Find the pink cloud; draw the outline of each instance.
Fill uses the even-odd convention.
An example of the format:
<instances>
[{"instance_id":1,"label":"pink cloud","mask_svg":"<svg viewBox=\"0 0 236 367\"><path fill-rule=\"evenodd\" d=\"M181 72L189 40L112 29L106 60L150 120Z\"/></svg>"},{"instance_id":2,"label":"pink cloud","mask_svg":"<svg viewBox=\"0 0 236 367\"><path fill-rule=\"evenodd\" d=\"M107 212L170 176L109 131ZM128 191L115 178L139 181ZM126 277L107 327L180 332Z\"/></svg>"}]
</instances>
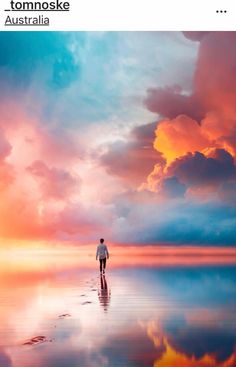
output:
<instances>
[{"instance_id":1,"label":"pink cloud","mask_svg":"<svg viewBox=\"0 0 236 367\"><path fill-rule=\"evenodd\" d=\"M194 41L202 41L206 35L207 36L210 32L208 31L183 31L184 36L188 39Z\"/></svg>"},{"instance_id":2,"label":"pink cloud","mask_svg":"<svg viewBox=\"0 0 236 367\"><path fill-rule=\"evenodd\" d=\"M4 132L2 128L0 128L0 161L3 161L10 153L12 148L10 144L7 140L4 134Z\"/></svg>"},{"instance_id":3,"label":"pink cloud","mask_svg":"<svg viewBox=\"0 0 236 367\"><path fill-rule=\"evenodd\" d=\"M44 198L64 199L68 197L76 191L79 191L80 181L79 177L74 177L67 171L63 169L59 169L54 167L50 168L42 161L39 160L32 163L27 169L35 178L39 181Z\"/></svg>"},{"instance_id":4,"label":"pink cloud","mask_svg":"<svg viewBox=\"0 0 236 367\"><path fill-rule=\"evenodd\" d=\"M151 123L137 127L132 130L127 138L127 141L118 141L108 146L108 151L100 157L101 164L105 167L110 174L117 176L127 184L132 187L136 187L141 184L157 162L164 163L162 155L153 148L154 130L155 132L156 123Z\"/></svg>"},{"instance_id":5,"label":"pink cloud","mask_svg":"<svg viewBox=\"0 0 236 367\"><path fill-rule=\"evenodd\" d=\"M80 155L72 136L62 131L56 134L41 123L41 121L27 113L23 106L9 100L0 104L0 174L0 190L4 189L0 204L0 213L1 219L0 236L12 238L52 238L60 230L70 230L68 224L64 220L66 208L74 196L78 194L80 187L80 179L74 166L80 161ZM76 222L78 232L88 228L85 218L81 223Z\"/></svg>"},{"instance_id":6,"label":"pink cloud","mask_svg":"<svg viewBox=\"0 0 236 367\"><path fill-rule=\"evenodd\" d=\"M148 109L152 112L157 113L163 117L167 117L171 119L175 118L180 115L186 115L191 118L199 121L203 118L205 114L205 110L203 105L200 99L197 95L187 95L182 92L180 86L170 86L172 87L160 88L153 88L147 90L147 96L144 103Z\"/></svg>"},{"instance_id":7,"label":"pink cloud","mask_svg":"<svg viewBox=\"0 0 236 367\"><path fill-rule=\"evenodd\" d=\"M14 180L14 174L12 166L8 163L7 164L6 158L10 155L12 148L10 144L6 138L4 132L2 128L0 128L0 191L2 191L6 189Z\"/></svg>"}]
</instances>

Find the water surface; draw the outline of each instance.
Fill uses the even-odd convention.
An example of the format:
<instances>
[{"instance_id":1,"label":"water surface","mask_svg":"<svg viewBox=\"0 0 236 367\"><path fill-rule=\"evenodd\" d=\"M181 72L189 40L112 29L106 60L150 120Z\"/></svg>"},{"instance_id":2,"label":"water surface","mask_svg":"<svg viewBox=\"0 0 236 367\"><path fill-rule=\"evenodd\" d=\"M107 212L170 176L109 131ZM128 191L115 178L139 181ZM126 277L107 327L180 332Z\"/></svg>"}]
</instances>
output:
<instances>
[{"instance_id":1,"label":"water surface","mask_svg":"<svg viewBox=\"0 0 236 367\"><path fill-rule=\"evenodd\" d=\"M32 269L16 271L9 266L1 270L0 311L0 367L106 367L146 367L150 366L191 367L231 367L236 366L236 266L192 266L132 267L109 269L104 277L100 277L96 269L59 267L55 266L48 269Z\"/></svg>"}]
</instances>

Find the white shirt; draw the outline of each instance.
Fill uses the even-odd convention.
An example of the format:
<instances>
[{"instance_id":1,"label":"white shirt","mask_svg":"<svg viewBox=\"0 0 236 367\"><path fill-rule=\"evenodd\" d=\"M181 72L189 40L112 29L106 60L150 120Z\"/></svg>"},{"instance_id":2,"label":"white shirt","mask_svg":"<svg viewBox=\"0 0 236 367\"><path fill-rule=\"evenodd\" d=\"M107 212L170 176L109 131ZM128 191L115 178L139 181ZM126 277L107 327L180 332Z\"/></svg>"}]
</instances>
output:
<instances>
[{"instance_id":1,"label":"white shirt","mask_svg":"<svg viewBox=\"0 0 236 367\"><path fill-rule=\"evenodd\" d=\"M101 243L97 246L96 259L99 257L99 259L105 259L106 257L109 258L109 255L107 247L104 243Z\"/></svg>"}]
</instances>

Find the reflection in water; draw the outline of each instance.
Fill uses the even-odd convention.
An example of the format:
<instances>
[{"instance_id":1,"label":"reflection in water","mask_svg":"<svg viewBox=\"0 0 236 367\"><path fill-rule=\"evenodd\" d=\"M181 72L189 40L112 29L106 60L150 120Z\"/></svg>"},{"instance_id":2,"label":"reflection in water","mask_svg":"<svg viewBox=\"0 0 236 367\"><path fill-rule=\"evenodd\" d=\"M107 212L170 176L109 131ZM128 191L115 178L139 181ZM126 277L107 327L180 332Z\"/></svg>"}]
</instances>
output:
<instances>
[{"instance_id":1,"label":"reflection in water","mask_svg":"<svg viewBox=\"0 0 236 367\"><path fill-rule=\"evenodd\" d=\"M0 270L1 283L0 294L0 367L151 367L236 367L236 266L216 267L162 268L136 268L110 270L109 281L103 276L96 279L96 273L88 269L79 270L56 268L47 273L40 271L16 274L12 268ZM112 287L112 301L110 289Z\"/></svg>"},{"instance_id":2,"label":"reflection in water","mask_svg":"<svg viewBox=\"0 0 236 367\"><path fill-rule=\"evenodd\" d=\"M163 351L155 360L153 366L156 367L164 367L168 366L173 367L181 366L186 367L236 367L236 353L235 348L236 338L236 334L229 336L226 329L223 334L219 327L216 327L212 329L201 327L200 329L196 324L194 328L191 326L180 328L177 334L168 334L164 326L162 332L156 322L153 321L148 323L146 330L149 337L153 342L156 348Z\"/></svg>"},{"instance_id":3,"label":"reflection in water","mask_svg":"<svg viewBox=\"0 0 236 367\"><path fill-rule=\"evenodd\" d=\"M98 289L98 295L100 304L103 308L105 312L107 311L110 301L110 295L111 293L109 288L108 290L108 286L107 281L105 275L101 275L100 278L100 289Z\"/></svg>"}]
</instances>

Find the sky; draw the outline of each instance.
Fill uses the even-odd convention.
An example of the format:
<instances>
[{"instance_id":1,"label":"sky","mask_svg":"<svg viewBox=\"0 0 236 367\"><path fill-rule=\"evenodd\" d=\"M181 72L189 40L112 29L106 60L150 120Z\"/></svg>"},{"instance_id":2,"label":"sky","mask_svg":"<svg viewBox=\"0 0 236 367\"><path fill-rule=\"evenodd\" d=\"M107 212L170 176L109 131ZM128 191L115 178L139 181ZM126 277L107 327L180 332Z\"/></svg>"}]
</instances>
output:
<instances>
[{"instance_id":1,"label":"sky","mask_svg":"<svg viewBox=\"0 0 236 367\"><path fill-rule=\"evenodd\" d=\"M10 240L92 243L101 237L115 244L164 245L234 246L236 240L236 32L0 32L0 180L1 199L0 204L0 237L2 246Z\"/></svg>"}]
</instances>

